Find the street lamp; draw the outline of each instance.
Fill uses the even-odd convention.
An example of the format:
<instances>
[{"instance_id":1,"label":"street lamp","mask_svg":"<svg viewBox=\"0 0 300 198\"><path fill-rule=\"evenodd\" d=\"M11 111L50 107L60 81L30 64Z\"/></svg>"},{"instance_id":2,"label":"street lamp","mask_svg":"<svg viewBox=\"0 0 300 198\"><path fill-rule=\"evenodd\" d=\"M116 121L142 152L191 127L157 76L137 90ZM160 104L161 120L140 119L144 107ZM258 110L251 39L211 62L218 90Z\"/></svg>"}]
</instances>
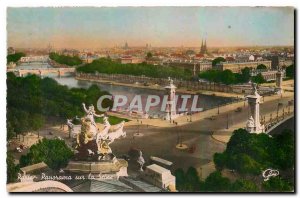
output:
<instances>
[{"instance_id":1,"label":"street lamp","mask_svg":"<svg viewBox=\"0 0 300 198\"><path fill-rule=\"evenodd\" d=\"M137 135L139 135L140 127L140 123L138 123L138 130Z\"/></svg>"},{"instance_id":2,"label":"street lamp","mask_svg":"<svg viewBox=\"0 0 300 198\"><path fill-rule=\"evenodd\" d=\"M227 128L225 129L229 129L229 114L227 112Z\"/></svg>"}]
</instances>

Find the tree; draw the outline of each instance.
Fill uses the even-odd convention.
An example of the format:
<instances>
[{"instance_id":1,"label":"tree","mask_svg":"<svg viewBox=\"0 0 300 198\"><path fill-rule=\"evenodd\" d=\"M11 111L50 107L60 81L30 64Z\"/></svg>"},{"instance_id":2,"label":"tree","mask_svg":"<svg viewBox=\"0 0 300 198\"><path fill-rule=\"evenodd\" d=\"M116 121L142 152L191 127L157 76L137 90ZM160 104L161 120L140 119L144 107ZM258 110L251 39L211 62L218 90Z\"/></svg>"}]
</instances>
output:
<instances>
[{"instance_id":1,"label":"tree","mask_svg":"<svg viewBox=\"0 0 300 198\"><path fill-rule=\"evenodd\" d=\"M220 80L221 82L228 85L231 84L235 84L236 82L236 78L232 71L230 70L225 70L221 73Z\"/></svg>"},{"instance_id":2,"label":"tree","mask_svg":"<svg viewBox=\"0 0 300 198\"><path fill-rule=\"evenodd\" d=\"M228 178L222 176L220 171L215 171L208 176L205 181L205 189L206 191L215 192L226 192L230 190L230 182Z\"/></svg>"},{"instance_id":3,"label":"tree","mask_svg":"<svg viewBox=\"0 0 300 198\"><path fill-rule=\"evenodd\" d=\"M68 147L64 141L65 140L53 139L47 139L45 138L41 140L40 139L38 143L31 146L27 155L22 155L20 159L20 166L22 167L42 162L44 162L51 168L55 170L59 170L61 168L66 166L69 160L73 155L73 154L72 150Z\"/></svg>"},{"instance_id":4,"label":"tree","mask_svg":"<svg viewBox=\"0 0 300 198\"><path fill-rule=\"evenodd\" d=\"M217 65L217 64L221 62L225 62L226 60L222 57L218 57L216 58L212 61L212 65L213 67Z\"/></svg>"},{"instance_id":5,"label":"tree","mask_svg":"<svg viewBox=\"0 0 300 198\"><path fill-rule=\"evenodd\" d=\"M286 76L290 78L294 79L295 71L294 64L291 65L286 68Z\"/></svg>"},{"instance_id":6,"label":"tree","mask_svg":"<svg viewBox=\"0 0 300 198\"><path fill-rule=\"evenodd\" d=\"M21 58L22 57L26 56L24 53L20 52L19 53L11 54L7 55L7 64L11 63L9 62L14 62L14 63L18 62Z\"/></svg>"},{"instance_id":7,"label":"tree","mask_svg":"<svg viewBox=\"0 0 300 198\"><path fill-rule=\"evenodd\" d=\"M267 68L267 66L263 64L259 64L256 69L259 70L266 70Z\"/></svg>"},{"instance_id":8,"label":"tree","mask_svg":"<svg viewBox=\"0 0 300 198\"><path fill-rule=\"evenodd\" d=\"M285 129L281 134L274 136L274 141L275 139L274 147L277 149L273 149L274 153L273 151L272 159L278 166L280 168L284 170L290 168L294 167L295 161L295 144L293 132L291 130Z\"/></svg>"},{"instance_id":9,"label":"tree","mask_svg":"<svg viewBox=\"0 0 300 198\"><path fill-rule=\"evenodd\" d=\"M7 122L7 140L8 140L14 137L16 134L14 131L14 128L13 128L11 123L9 122Z\"/></svg>"},{"instance_id":10,"label":"tree","mask_svg":"<svg viewBox=\"0 0 300 198\"><path fill-rule=\"evenodd\" d=\"M202 185L200 180L198 174L197 170L193 167L189 167L185 176L186 190L187 191L193 192L198 191L200 191L201 187L201 185Z\"/></svg>"},{"instance_id":11,"label":"tree","mask_svg":"<svg viewBox=\"0 0 300 198\"><path fill-rule=\"evenodd\" d=\"M227 144L226 150L222 153L216 153L214 156L214 161L218 170L221 170L225 168L233 169L241 174L248 175L256 175L260 174L262 170L271 167L282 170L288 169L294 167L294 160L295 152L294 141L294 137L292 132L288 130L283 131L280 135L278 135L271 137L264 133L258 134L252 134L248 133L245 129L239 129L234 131L232 136Z\"/></svg>"},{"instance_id":12,"label":"tree","mask_svg":"<svg viewBox=\"0 0 300 198\"><path fill-rule=\"evenodd\" d=\"M260 73L258 74L256 75L258 76L253 76L252 79L253 82L260 84L267 82L266 81L263 77L261 73Z\"/></svg>"},{"instance_id":13,"label":"tree","mask_svg":"<svg viewBox=\"0 0 300 198\"><path fill-rule=\"evenodd\" d=\"M153 56L151 52L148 52L146 56L148 60L149 59L153 57Z\"/></svg>"},{"instance_id":14,"label":"tree","mask_svg":"<svg viewBox=\"0 0 300 198\"><path fill-rule=\"evenodd\" d=\"M32 130L36 131L43 127L48 117L55 117L64 122L68 118L72 118L76 116L83 116L84 112L82 110L82 103L93 104L96 108L97 104L97 100L103 95L110 95L110 93L101 90L97 85L93 85L87 89L79 88L74 88L70 89L65 86L60 85L54 80L50 78L41 78L35 75L29 75L25 77L17 77L12 73L7 73L7 128L8 138L12 138L13 133L16 135L25 133ZM113 101L109 99L105 99L102 104L103 107L112 107Z\"/></svg>"},{"instance_id":15,"label":"tree","mask_svg":"<svg viewBox=\"0 0 300 198\"><path fill-rule=\"evenodd\" d=\"M278 176L277 177L273 177L271 178L267 181L263 183L263 189L267 191L274 192L288 192L293 190L294 189L292 185L288 182L285 180L284 180Z\"/></svg>"},{"instance_id":16,"label":"tree","mask_svg":"<svg viewBox=\"0 0 300 198\"><path fill-rule=\"evenodd\" d=\"M63 64L70 66L73 66L82 64L82 60L77 56L70 56L60 55L56 53L53 52L49 54L49 58L53 60L58 63Z\"/></svg>"},{"instance_id":17,"label":"tree","mask_svg":"<svg viewBox=\"0 0 300 198\"><path fill-rule=\"evenodd\" d=\"M246 67L242 69L241 72L240 78L240 82L245 83L249 82L249 81L251 77L250 73L251 71L252 70L248 67Z\"/></svg>"},{"instance_id":18,"label":"tree","mask_svg":"<svg viewBox=\"0 0 300 198\"><path fill-rule=\"evenodd\" d=\"M122 64L118 62L113 61L106 58L101 58L96 60L95 60L91 63L81 66L77 67L76 70L77 72L90 73L94 73L96 72L108 74L121 74L139 76L144 75L148 77L159 78L165 78L169 77L181 79L189 79L192 77L192 73L190 69L186 70L185 69L171 66L163 67L160 65L154 65L145 63L135 64Z\"/></svg>"},{"instance_id":19,"label":"tree","mask_svg":"<svg viewBox=\"0 0 300 198\"><path fill-rule=\"evenodd\" d=\"M39 132L38 130L42 128L45 122L45 120L43 116L39 114L33 114L30 119L31 123L31 127L34 131L38 131L38 139L39 137Z\"/></svg>"},{"instance_id":20,"label":"tree","mask_svg":"<svg viewBox=\"0 0 300 198\"><path fill-rule=\"evenodd\" d=\"M14 158L11 152L7 152L6 165L7 163L7 183L15 182L17 180L17 176L19 171L19 166L14 164Z\"/></svg>"},{"instance_id":21,"label":"tree","mask_svg":"<svg viewBox=\"0 0 300 198\"><path fill-rule=\"evenodd\" d=\"M185 191L185 174L183 169L181 167L180 169L176 169L175 173L176 183L176 188L180 191Z\"/></svg>"},{"instance_id":22,"label":"tree","mask_svg":"<svg viewBox=\"0 0 300 198\"><path fill-rule=\"evenodd\" d=\"M232 156L231 160L234 162L235 162L234 167L231 167L235 169L240 173L242 174L246 174L259 175L261 172L261 164L260 164L248 155L243 153L239 154L237 154Z\"/></svg>"},{"instance_id":23,"label":"tree","mask_svg":"<svg viewBox=\"0 0 300 198\"><path fill-rule=\"evenodd\" d=\"M258 192L258 188L254 182L247 180L243 179L239 179L237 180L231 185L231 189L229 189L233 192Z\"/></svg>"},{"instance_id":24,"label":"tree","mask_svg":"<svg viewBox=\"0 0 300 198\"><path fill-rule=\"evenodd\" d=\"M226 153L225 152L223 153L215 153L213 159L217 169L220 170L221 170L226 167L227 161L228 161L228 157Z\"/></svg>"},{"instance_id":25,"label":"tree","mask_svg":"<svg viewBox=\"0 0 300 198\"><path fill-rule=\"evenodd\" d=\"M185 174L182 168L175 170L176 184L177 189L181 192L195 192L202 191L204 188L204 182L201 181L198 175L198 174L197 170L193 167L189 167L186 173Z\"/></svg>"}]
</instances>

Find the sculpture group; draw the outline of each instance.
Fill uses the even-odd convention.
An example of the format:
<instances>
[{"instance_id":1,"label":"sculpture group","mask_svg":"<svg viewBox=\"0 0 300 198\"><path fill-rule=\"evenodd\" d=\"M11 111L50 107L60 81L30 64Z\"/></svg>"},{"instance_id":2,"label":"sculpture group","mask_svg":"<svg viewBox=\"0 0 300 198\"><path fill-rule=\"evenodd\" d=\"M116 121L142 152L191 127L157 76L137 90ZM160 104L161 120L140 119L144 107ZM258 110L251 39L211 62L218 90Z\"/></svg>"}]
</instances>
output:
<instances>
[{"instance_id":1,"label":"sculpture group","mask_svg":"<svg viewBox=\"0 0 300 198\"><path fill-rule=\"evenodd\" d=\"M100 115L96 114L95 110L93 105L89 105L88 110L83 102L83 108L86 114L85 116L80 119L81 127L79 132L75 136L75 142L74 146L75 152L75 159L80 160L93 160L91 161L109 160L113 158L112 150L109 145L117 139L121 137L126 137L126 132L123 131L124 121L116 125L110 125L108 118L103 114ZM71 120L67 120L67 124L70 130L74 130L74 125ZM103 124L96 123L94 117L103 117Z\"/></svg>"}]
</instances>

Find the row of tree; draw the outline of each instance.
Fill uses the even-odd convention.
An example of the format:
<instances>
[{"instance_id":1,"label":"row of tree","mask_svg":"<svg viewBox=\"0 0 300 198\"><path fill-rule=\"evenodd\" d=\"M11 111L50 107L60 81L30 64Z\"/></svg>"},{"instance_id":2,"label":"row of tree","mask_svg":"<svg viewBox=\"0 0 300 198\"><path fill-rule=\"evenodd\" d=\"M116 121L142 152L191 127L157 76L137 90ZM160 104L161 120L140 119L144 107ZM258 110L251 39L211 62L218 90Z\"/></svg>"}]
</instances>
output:
<instances>
[{"instance_id":1,"label":"row of tree","mask_svg":"<svg viewBox=\"0 0 300 198\"><path fill-rule=\"evenodd\" d=\"M49 58L53 60L58 63L63 64L70 66L74 66L82 64L82 60L77 56L72 56L60 55L57 53L52 52L49 54Z\"/></svg>"},{"instance_id":2,"label":"row of tree","mask_svg":"<svg viewBox=\"0 0 300 198\"><path fill-rule=\"evenodd\" d=\"M199 178L197 171L194 167L190 167L187 171L186 173L181 169L177 169L175 172L176 182L176 186L179 192L257 192L259 188L257 186L255 183L249 180L241 179L236 180L235 182L231 182L228 178L222 176L221 172L220 171L216 171L212 173L203 181Z\"/></svg>"},{"instance_id":3,"label":"row of tree","mask_svg":"<svg viewBox=\"0 0 300 198\"><path fill-rule=\"evenodd\" d=\"M202 79L205 79L211 82L222 83L228 85L233 84L246 83L250 81L251 80L254 82L258 83L262 83L266 82L261 74L256 75L258 76L251 77L250 72L251 72L250 68L247 67L243 69L242 68L241 73L234 73L230 70L226 70L222 71L218 70L210 70L199 73L198 77Z\"/></svg>"},{"instance_id":4,"label":"row of tree","mask_svg":"<svg viewBox=\"0 0 300 198\"><path fill-rule=\"evenodd\" d=\"M268 192L288 192L293 190L293 188L289 182L285 180L278 176L277 177L273 177L266 181L261 185L251 180L247 179L237 179L232 182L226 177L222 176L221 171L216 171L212 173L203 181L199 178L197 171L194 167L190 167L185 174L182 168L175 171L176 183L176 187L179 192L257 192L261 191Z\"/></svg>"},{"instance_id":5,"label":"row of tree","mask_svg":"<svg viewBox=\"0 0 300 198\"><path fill-rule=\"evenodd\" d=\"M109 95L109 93L105 91L101 91L99 87L95 85L93 85L87 89L75 88L70 89L66 86L59 85L56 81L50 78L41 78L35 75L31 75L24 77L17 77L12 73L7 73L7 135L8 139L12 138L14 135L21 134L31 131L35 131L41 128L49 117L53 117L65 122L67 118L72 118L76 116L83 116L82 103L93 104L96 108L99 97L103 95ZM106 98L103 102L103 107L112 107L113 101Z\"/></svg>"},{"instance_id":6,"label":"row of tree","mask_svg":"<svg viewBox=\"0 0 300 198\"><path fill-rule=\"evenodd\" d=\"M191 70L179 68L177 67L168 66L154 65L144 63L136 64L122 64L118 62L113 61L109 58L101 58L99 59L93 61L93 62L77 68L75 69L79 72L90 73L100 72L98 73L115 74L122 74L138 76L144 75L144 76L156 78L165 78L169 77L181 79L189 79L193 76Z\"/></svg>"},{"instance_id":7,"label":"row of tree","mask_svg":"<svg viewBox=\"0 0 300 198\"><path fill-rule=\"evenodd\" d=\"M18 62L21 58L22 57L26 56L24 53L20 52L16 53L7 55L7 64L11 63L9 62L14 62L14 63Z\"/></svg>"}]
</instances>

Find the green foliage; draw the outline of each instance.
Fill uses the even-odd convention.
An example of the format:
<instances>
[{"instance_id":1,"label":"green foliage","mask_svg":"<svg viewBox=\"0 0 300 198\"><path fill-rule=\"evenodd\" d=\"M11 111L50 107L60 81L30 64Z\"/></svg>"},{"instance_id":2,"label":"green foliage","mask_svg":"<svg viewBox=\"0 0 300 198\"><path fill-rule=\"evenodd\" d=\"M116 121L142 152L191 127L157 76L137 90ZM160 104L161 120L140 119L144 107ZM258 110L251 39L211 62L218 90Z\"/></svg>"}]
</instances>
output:
<instances>
[{"instance_id":1,"label":"green foliage","mask_svg":"<svg viewBox=\"0 0 300 198\"><path fill-rule=\"evenodd\" d=\"M66 166L69 160L73 155L73 154L72 150L68 147L64 141L65 140L53 139L47 139L45 138L41 140L38 143L31 146L27 155L22 155L20 159L20 166L22 167L42 162L44 162L51 168L55 170L57 170L61 168Z\"/></svg>"},{"instance_id":2,"label":"green foliage","mask_svg":"<svg viewBox=\"0 0 300 198\"><path fill-rule=\"evenodd\" d=\"M221 83L229 85L231 84L246 83L250 80L250 69L247 67L243 69L242 68L241 73L234 73L230 70L226 70L222 71L218 70L210 70L203 72L198 75L199 77L200 78L205 79L211 82Z\"/></svg>"},{"instance_id":3,"label":"green foliage","mask_svg":"<svg viewBox=\"0 0 300 198\"><path fill-rule=\"evenodd\" d=\"M182 191L180 192L185 191L185 174L183 169L181 168L176 170L175 171L175 175L174 173L176 180L176 186L177 190Z\"/></svg>"},{"instance_id":4,"label":"green foliage","mask_svg":"<svg viewBox=\"0 0 300 198\"><path fill-rule=\"evenodd\" d=\"M222 71L218 70L211 70L205 71L199 74L199 78L205 79L211 82L221 83L229 85L232 84L246 83L250 81L250 79L254 82L261 84L266 82L262 75L260 74L251 78L250 71L251 71L250 68L246 67L241 70L241 73L234 73L230 70L226 70Z\"/></svg>"},{"instance_id":5,"label":"green foliage","mask_svg":"<svg viewBox=\"0 0 300 198\"><path fill-rule=\"evenodd\" d=\"M38 129L42 128L43 124L44 126L45 121L44 116L43 116L39 114L34 114L30 116L31 126L34 131L38 130Z\"/></svg>"},{"instance_id":6,"label":"green foliage","mask_svg":"<svg viewBox=\"0 0 300 198\"><path fill-rule=\"evenodd\" d=\"M233 84L237 83L237 81L236 74L232 73L232 71L230 70L226 70L222 71L218 70L208 70L203 72L198 75L199 77L200 78L205 79L211 82L221 83L229 85L229 84Z\"/></svg>"},{"instance_id":7,"label":"green foliage","mask_svg":"<svg viewBox=\"0 0 300 198\"><path fill-rule=\"evenodd\" d=\"M152 53L150 52L148 52L146 56L148 59L153 57Z\"/></svg>"},{"instance_id":8,"label":"green foliage","mask_svg":"<svg viewBox=\"0 0 300 198\"><path fill-rule=\"evenodd\" d=\"M288 192L293 190L293 186L288 181L284 180L278 176L277 177L273 177L271 178L267 181L263 183L263 188L265 191L276 192Z\"/></svg>"},{"instance_id":9,"label":"green foliage","mask_svg":"<svg viewBox=\"0 0 300 198\"><path fill-rule=\"evenodd\" d=\"M201 184L197 171L194 167L189 167L186 173L184 178L185 178L186 187L186 191L192 192L199 191L200 191Z\"/></svg>"},{"instance_id":10,"label":"green foliage","mask_svg":"<svg viewBox=\"0 0 300 198\"><path fill-rule=\"evenodd\" d=\"M247 174L258 175L261 173L261 169L262 165L261 165L248 155L243 153L239 154L237 154L230 157L232 158L228 160L231 160L236 163L234 163L232 169L236 169L239 173L243 174Z\"/></svg>"},{"instance_id":11,"label":"green foliage","mask_svg":"<svg viewBox=\"0 0 300 198\"><path fill-rule=\"evenodd\" d=\"M208 176L205 181L205 191L216 192L224 192L229 191L230 187L230 180L227 178L222 176L220 171L215 171Z\"/></svg>"},{"instance_id":12,"label":"green foliage","mask_svg":"<svg viewBox=\"0 0 300 198\"><path fill-rule=\"evenodd\" d=\"M263 70L267 69L267 66L263 64L259 64L256 69L260 70L265 69Z\"/></svg>"},{"instance_id":13,"label":"green foliage","mask_svg":"<svg viewBox=\"0 0 300 198\"><path fill-rule=\"evenodd\" d=\"M91 73L100 72L98 73L113 74L121 74L139 76L144 75L148 77L159 78L165 78L169 77L181 79L189 79L193 76L191 70L187 70L180 68L170 66L152 65L144 63L136 64L122 64L111 60L106 58L101 58L96 60L95 60L91 63L76 68L77 72Z\"/></svg>"},{"instance_id":14,"label":"green foliage","mask_svg":"<svg viewBox=\"0 0 300 198\"><path fill-rule=\"evenodd\" d=\"M18 173L19 171L19 166L14 164L14 158L12 154L13 153L7 152L6 165L7 163L7 183L16 182Z\"/></svg>"},{"instance_id":15,"label":"green foliage","mask_svg":"<svg viewBox=\"0 0 300 198\"><path fill-rule=\"evenodd\" d=\"M123 121L128 122L129 120L125 118L121 118L114 116L110 116L109 115L108 120L111 125L115 125L121 123ZM95 121L99 123L103 123L103 117L98 118L97 116L95 119Z\"/></svg>"},{"instance_id":16,"label":"green foliage","mask_svg":"<svg viewBox=\"0 0 300 198\"><path fill-rule=\"evenodd\" d=\"M223 177L220 171L216 171L212 173L207 177L205 181L201 181L199 177L198 176L196 169L192 167L190 167L185 174L182 168L176 170L174 174L176 178L176 187L179 192L199 192L197 191L206 192L242 192L257 192L258 188L254 182L247 180L243 179L239 179L232 183L231 183L229 179L225 177Z\"/></svg>"},{"instance_id":17,"label":"green foliage","mask_svg":"<svg viewBox=\"0 0 300 198\"><path fill-rule=\"evenodd\" d=\"M53 52L49 54L49 58L53 60L58 63L63 64L70 66L74 66L82 64L82 60L77 56L70 56L60 55L56 53Z\"/></svg>"},{"instance_id":18,"label":"green foliage","mask_svg":"<svg viewBox=\"0 0 300 198\"><path fill-rule=\"evenodd\" d=\"M254 182L247 180L243 179L239 179L235 181L231 186L230 191L233 192L258 192L259 189L258 188Z\"/></svg>"},{"instance_id":19,"label":"green foliage","mask_svg":"<svg viewBox=\"0 0 300 198\"><path fill-rule=\"evenodd\" d=\"M238 75L239 81L241 83L245 83L249 82L249 81L251 77L250 73L251 71L251 69L247 67L246 67L242 69L241 68L241 73L242 74Z\"/></svg>"},{"instance_id":20,"label":"green foliage","mask_svg":"<svg viewBox=\"0 0 300 198\"><path fill-rule=\"evenodd\" d=\"M19 53L11 54L7 55L7 64L11 63L9 62L14 62L15 63L19 61L21 57L23 57L26 55L24 53L20 52Z\"/></svg>"},{"instance_id":21,"label":"green foliage","mask_svg":"<svg viewBox=\"0 0 300 198\"><path fill-rule=\"evenodd\" d=\"M270 137L266 134L252 134L248 133L245 129L239 129L234 131L229 142L228 141L226 150L222 153L216 153L214 156L214 162L219 170L225 168L233 169L242 174L247 174L256 175L260 174L262 170L271 167L278 169L285 170L294 166L294 155L295 151L294 142L294 136L290 130L286 130L278 136Z\"/></svg>"},{"instance_id":22,"label":"green foliage","mask_svg":"<svg viewBox=\"0 0 300 198\"><path fill-rule=\"evenodd\" d=\"M176 183L176 188L181 192L195 192L202 191L204 186L204 184L200 179L198 175L197 170L193 167L189 167L189 168L185 174L182 168L178 169L175 171Z\"/></svg>"},{"instance_id":23,"label":"green foliage","mask_svg":"<svg viewBox=\"0 0 300 198\"><path fill-rule=\"evenodd\" d=\"M13 128L11 123L9 122L7 122L7 140L8 140L14 137L15 135L16 137L16 134L14 128Z\"/></svg>"},{"instance_id":24,"label":"green foliage","mask_svg":"<svg viewBox=\"0 0 300 198\"><path fill-rule=\"evenodd\" d=\"M228 157L226 153L215 153L213 159L217 169L220 170L221 170L226 167L227 161L228 161Z\"/></svg>"},{"instance_id":25,"label":"green foliage","mask_svg":"<svg viewBox=\"0 0 300 198\"><path fill-rule=\"evenodd\" d=\"M257 76L253 76L252 79L253 82L260 84L267 82L266 81L263 77L261 73L260 72Z\"/></svg>"},{"instance_id":26,"label":"green foliage","mask_svg":"<svg viewBox=\"0 0 300 198\"><path fill-rule=\"evenodd\" d=\"M213 67L217 65L217 64L221 62L225 62L226 60L222 57L218 57L216 58L212 61L212 65Z\"/></svg>"},{"instance_id":27,"label":"green foliage","mask_svg":"<svg viewBox=\"0 0 300 198\"><path fill-rule=\"evenodd\" d=\"M295 71L295 69L294 64L291 65L286 68L286 76L290 78L294 79Z\"/></svg>"},{"instance_id":28,"label":"green foliage","mask_svg":"<svg viewBox=\"0 0 300 198\"><path fill-rule=\"evenodd\" d=\"M293 166L295 163L295 153L294 136L292 132L290 130L286 129L280 134L274 137L275 144L274 147L276 148L273 152L272 158L278 166L279 167L282 169L287 169L293 167Z\"/></svg>"},{"instance_id":29,"label":"green foliage","mask_svg":"<svg viewBox=\"0 0 300 198\"><path fill-rule=\"evenodd\" d=\"M93 85L87 89L75 88L70 89L65 86L60 85L54 80L50 78L41 78L35 75L30 75L23 78L21 77L17 77L11 73L7 73L7 117L8 137L12 137L14 134L18 134L30 131L31 130L38 130L43 126L47 117L56 117L64 120L68 118L72 118L76 116L83 116L82 105L83 102L87 104L92 104L96 107L98 98L103 95L107 95L110 93L103 91L101 91L98 86ZM114 101L107 99L103 101L102 107L112 107Z\"/></svg>"}]
</instances>

